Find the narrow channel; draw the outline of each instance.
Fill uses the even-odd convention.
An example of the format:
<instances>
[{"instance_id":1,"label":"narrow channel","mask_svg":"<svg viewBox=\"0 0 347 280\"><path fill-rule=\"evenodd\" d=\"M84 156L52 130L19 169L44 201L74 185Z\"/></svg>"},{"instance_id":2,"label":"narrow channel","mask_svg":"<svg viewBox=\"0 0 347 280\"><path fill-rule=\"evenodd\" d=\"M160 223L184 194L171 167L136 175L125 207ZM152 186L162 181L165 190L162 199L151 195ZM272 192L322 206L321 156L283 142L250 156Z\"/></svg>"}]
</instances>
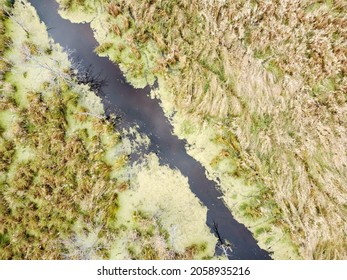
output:
<instances>
[{"instance_id":1,"label":"narrow channel","mask_svg":"<svg viewBox=\"0 0 347 280\"><path fill-rule=\"evenodd\" d=\"M186 153L185 142L172 134L173 128L164 114L158 100L154 100L149 97L150 88L137 90L127 83L119 68L108 59L97 56L93 51L98 44L94 38L89 24L74 24L60 17L57 11L59 5L53 0L28 0L36 9L41 20L46 24L50 36L65 49L73 50L73 58L82 61L82 66L87 67L91 65L94 72L100 74L107 79L107 84L104 88L102 97L104 105L109 113L115 113L122 116L122 126L132 126L136 124L139 126L139 132L147 135L152 140L148 151L157 153L162 164L168 164L171 168L178 169L184 176L188 177L191 190L208 209L207 224L212 230L213 221L217 222L220 235L231 242L233 251L229 259L271 259L268 252L260 248L249 230L243 225L237 222L224 204L223 200L219 199L222 195L215 182L208 180L205 175L205 170L199 163ZM216 252L220 254L220 249L216 248Z\"/></svg>"}]
</instances>

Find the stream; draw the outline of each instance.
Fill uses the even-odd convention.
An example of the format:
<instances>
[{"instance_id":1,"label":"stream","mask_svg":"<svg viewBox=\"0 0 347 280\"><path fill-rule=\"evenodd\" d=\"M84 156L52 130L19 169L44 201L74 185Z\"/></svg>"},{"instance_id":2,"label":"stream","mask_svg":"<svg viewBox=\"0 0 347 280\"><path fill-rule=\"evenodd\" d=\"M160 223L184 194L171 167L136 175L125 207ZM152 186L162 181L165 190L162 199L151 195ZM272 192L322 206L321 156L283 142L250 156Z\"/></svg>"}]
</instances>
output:
<instances>
[{"instance_id":1,"label":"stream","mask_svg":"<svg viewBox=\"0 0 347 280\"><path fill-rule=\"evenodd\" d=\"M72 58L81 61L82 66L87 68L92 65L93 72L100 73L107 83L103 90L102 100L108 113L114 113L121 116L122 127L139 126L138 131L147 135L151 142L147 152L154 152L158 155L161 164L168 164L172 169L177 169L188 178L191 190L208 209L206 224L212 229L215 221L218 225L218 230L221 237L227 239L232 245L232 252L228 259L271 259L268 252L260 248L249 230L242 224L238 223L220 198L222 194L215 182L207 179L205 175L205 169L195 159L188 155L185 149L186 142L172 134L173 128L160 107L159 100L149 98L150 88L140 89L135 89L127 83L120 69L107 58L97 56L93 51L98 44L94 38L89 24L74 24L60 17L57 11L59 5L53 0L28 0L36 9L40 18L46 25L50 36L66 50L73 50ZM221 250L216 246L216 253L220 254Z\"/></svg>"}]
</instances>

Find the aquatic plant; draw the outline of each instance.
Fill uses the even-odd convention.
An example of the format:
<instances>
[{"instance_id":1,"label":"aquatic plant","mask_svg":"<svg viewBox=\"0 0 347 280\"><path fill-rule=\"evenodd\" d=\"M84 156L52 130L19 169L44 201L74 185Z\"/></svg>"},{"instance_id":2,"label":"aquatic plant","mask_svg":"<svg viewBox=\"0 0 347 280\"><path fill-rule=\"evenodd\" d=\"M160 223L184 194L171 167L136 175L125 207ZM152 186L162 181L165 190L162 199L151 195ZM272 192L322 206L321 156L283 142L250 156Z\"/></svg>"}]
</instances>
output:
<instances>
[{"instance_id":1,"label":"aquatic plant","mask_svg":"<svg viewBox=\"0 0 347 280\"><path fill-rule=\"evenodd\" d=\"M226 202L236 217L256 233L258 228L266 226L268 230L256 235L262 246L274 252L275 258L346 259L346 182L346 111L346 61L347 39L345 1L249 1L206 1L202 0L186 1L147 1L99 0L93 10L90 0L77 8L79 15L76 19L76 9L64 9L61 15L75 20L87 20L94 16L92 24L97 41L109 44L101 53L120 65L128 80L139 88L158 79L160 89L155 93L175 127L175 133L187 139L190 153L206 167L210 176L220 182ZM105 33L103 22L120 29L125 18L130 27ZM85 6L90 7L86 16L81 9ZM193 124L194 129L187 130L187 123Z\"/></svg>"},{"instance_id":2,"label":"aquatic plant","mask_svg":"<svg viewBox=\"0 0 347 280\"><path fill-rule=\"evenodd\" d=\"M1 20L4 24L0 31L0 42L6 42L1 53L1 61L5 65L0 80L0 259L71 259L148 258L171 256L179 258L183 258L170 242L164 242L162 246L153 247L145 246L142 253L138 255L131 255L127 249L116 245L124 235L129 237L136 232L136 222L130 223L127 229L119 220L129 218L118 213L127 203L120 204L119 196L129 192L129 185L135 186L136 174L139 170L134 169L130 172L129 155L130 151L122 132L118 131L116 117L106 116L99 97L92 90L100 92L104 81L89 70L75 69L67 53L48 36L45 25L41 24L32 6L24 1L16 1L13 5L6 5L7 1L1 1ZM141 247L141 242L148 244L152 238L162 241L165 230L154 230L162 220L148 215L147 224L150 229L142 239L134 240L133 246ZM204 222L205 218L202 214L197 220L204 225L200 227L202 239L213 244L214 239ZM210 256L213 251L204 249L188 256ZM196 208L204 213L206 212L195 199ZM112 254L115 246L121 256ZM194 198L185 184L184 190ZM135 206L131 211L138 211ZM178 177L183 176L175 172Z\"/></svg>"}]
</instances>

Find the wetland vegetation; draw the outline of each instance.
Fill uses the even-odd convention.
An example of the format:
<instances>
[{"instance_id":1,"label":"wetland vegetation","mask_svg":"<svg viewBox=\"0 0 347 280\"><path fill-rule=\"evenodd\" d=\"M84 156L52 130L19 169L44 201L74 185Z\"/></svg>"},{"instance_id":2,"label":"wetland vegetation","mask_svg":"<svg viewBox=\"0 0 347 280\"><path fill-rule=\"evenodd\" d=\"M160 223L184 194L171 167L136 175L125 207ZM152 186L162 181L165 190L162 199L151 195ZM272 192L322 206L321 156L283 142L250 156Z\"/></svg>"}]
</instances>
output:
<instances>
[{"instance_id":1,"label":"wetland vegetation","mask_svg":"<svg viewBox=\"0 0 347 280\"><path fill-rule=\"evenodd\" d=\"M203 164L208 171L208 176L219 182L226 203L234 215L251 230L263 249L271 251L274 258L283 259L346 259L347 245L347 223L346 219L347 203L347 141L347 80L346 73L347 31L346 2L341 0L333 1L286 1L163 0L58 0L62 16L74 22L90 22L99 45L95 50L100 56L106 56L119 65L130 83L136 87L143 87L157 80L160 87L152 92L153 98L159 98L166 114L170 119L177 135L188 142L187 150L192 156Z\"/></svg>"},{"instance_id":2,"label":"wetland vegetation","mask_svg":"<svg viewBox=\"0 0 347 280\"><path fill-rule=\"evenodd\" d=\"M0 259L173 259L212 258L217 240L206 225L206 209L191 192L186 178L178 171L159 164L157 156L153 154L144 155L141 163L133 165L128 158L141 143L134 143L127 138L127 133L117 127L116 116L106 116L102 103L94 91L100 91L103 82L96 76L90 75L90 71L81 69L70 59L68 50L64 50L48 36L45 25L41 23L33 7L26 0L12 1L1 0L0 5L0 239ZM153 188L154 178L159 178L165 188L160 184ZM138 141L146 137L138 135ZM150 201L155 196L156 202Z\"/></svg>"}]
</instances>

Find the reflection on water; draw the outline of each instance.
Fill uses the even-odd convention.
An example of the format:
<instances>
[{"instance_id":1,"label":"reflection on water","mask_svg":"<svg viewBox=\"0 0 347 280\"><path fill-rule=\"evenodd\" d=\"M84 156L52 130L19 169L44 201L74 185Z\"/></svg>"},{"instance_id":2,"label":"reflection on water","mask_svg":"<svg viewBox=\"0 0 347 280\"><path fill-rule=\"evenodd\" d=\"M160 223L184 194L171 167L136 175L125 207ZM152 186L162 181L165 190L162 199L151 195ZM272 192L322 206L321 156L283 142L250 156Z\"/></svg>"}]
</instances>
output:
<instances>
[{"instance_id":1,"label":"reflection on water","mask_svg":"<svg viewBox=\"0 0 347 280\"><path fill-rule=\"evenodd\" d=\"M97 44L93 36L91 28L86 24L73 24L61 18L57 12L57 3L53 0L29 0L37 10L41 20L45 22L53 39L65 48L74 50L73 57L82 61L84 67L91 65L96 73L101 73L107 80L107 85L104 89L103 103L109 113L115 113L122 116L122 121L121 125L125 127L136 124L139 126L139 132L147 134L151 141L149 151L155 152L159 155L161 163L180 170L182 174L188 177L191 189L200 200L208 209L207 224L212 228L214 220L218 225L219 233L224 238L228 239L233 245L233 250L230 259L270 259L268 253L260 248L247 228L235 220L221 199L217 199L223 194L217 189L215 182L208 180L205 175L205 170L200 164L187 154L184 147L186 143L172 134L172 127L165 116L157 100L149 98L149 88L138 90L127 84L119 68L106 58L98 57L93 51Z\"/></svg>"}]
</instances>

